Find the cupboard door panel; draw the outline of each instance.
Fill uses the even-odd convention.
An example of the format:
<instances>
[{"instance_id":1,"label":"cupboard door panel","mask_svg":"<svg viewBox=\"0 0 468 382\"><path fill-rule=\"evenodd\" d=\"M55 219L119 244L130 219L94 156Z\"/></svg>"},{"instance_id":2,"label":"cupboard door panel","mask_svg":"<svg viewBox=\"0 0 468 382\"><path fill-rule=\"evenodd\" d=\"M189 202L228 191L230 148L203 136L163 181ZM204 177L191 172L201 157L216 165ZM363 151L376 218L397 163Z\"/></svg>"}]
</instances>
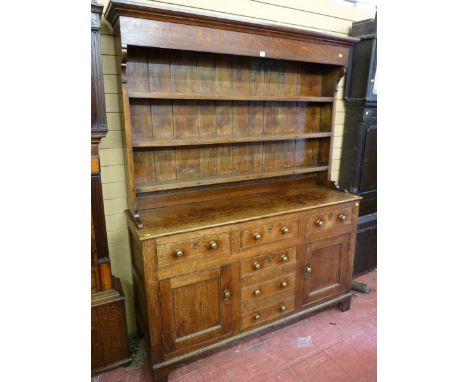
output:
<instances>
[{"instance_id":1,"label":"cupboard door panel","mask_svg":"<svg viewBox=\"0 0 468 382\"><path fill-rule=\"evenodd\" d=\"M220 267L163 280L160 283L161 304L164 339L164 350L166 354L196 345L201 345L208 340L212 341L231 331L232 300L232 293L230 283L230 265ZM227 291L231 294L228 299L224 297Z\"/></svg>"},{"instance_id":2,"label":"cupboard door panel","mask_svg":"<svg viewBox=\"0 0 468 382\"><path fill-rule=\"evenodd\" d=\"M305 244L305 252L302 265L303 288L302 305L313 303L346 290L348 268L350 252L349 249L349 234L347 234L327 239L311 242Z\"/></svg>"}]
</instances>

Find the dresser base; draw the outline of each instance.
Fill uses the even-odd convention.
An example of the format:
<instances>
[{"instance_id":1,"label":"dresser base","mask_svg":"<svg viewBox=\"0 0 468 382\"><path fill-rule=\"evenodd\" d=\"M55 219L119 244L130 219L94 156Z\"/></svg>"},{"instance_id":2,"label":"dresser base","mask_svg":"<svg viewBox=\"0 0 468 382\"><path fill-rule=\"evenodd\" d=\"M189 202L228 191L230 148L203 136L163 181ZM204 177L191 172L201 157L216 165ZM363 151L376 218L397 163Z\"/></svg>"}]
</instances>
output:
<instances>
[{"instance_id":1,"label":"dresser base","mask_svg":"<svg viewBox=\"0 0 468 382\"><path fill-rule=\"evenodd\" d=\"M171 371L185 364L210 355L223 349L233 345L248 338L254 338L265 334L272 331L294 323L333 306L337 306L340 310L344 312L350 309L352 295L351 291L331 299L327 301L302 310L285 317L251 330L243 332L208 346L172 359L153 365L153 382L166 382Z\"/></svg>"}]
</instances>

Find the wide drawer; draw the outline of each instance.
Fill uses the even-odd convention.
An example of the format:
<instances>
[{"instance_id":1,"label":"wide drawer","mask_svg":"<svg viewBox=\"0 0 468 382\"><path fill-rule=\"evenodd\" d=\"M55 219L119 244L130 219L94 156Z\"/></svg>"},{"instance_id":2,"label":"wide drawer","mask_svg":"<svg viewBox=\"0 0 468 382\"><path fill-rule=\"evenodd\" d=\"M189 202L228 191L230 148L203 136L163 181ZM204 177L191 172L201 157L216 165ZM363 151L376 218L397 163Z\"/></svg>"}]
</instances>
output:
<instances>
[{"instance_id":1,"label":"wide drawer","mask_svg":"<svg viewBox=\"0 0 468 382\"><path fill-rule=\"evenodd\" d=\"M263 324L264 323L272 320L288 313L294 310L294 296L290 296L282 300L274 303L268 306L263 307L253 311L246 312L242 314L242 323L241 325L242 329Z\"/></svg>"},{"instance_id":2,"label":"wide drawer","mask_svg":"<svg viewBox=\"0 0 468 382\"><path fill-rule=\"evenodd\" d=\"M241 295L241 299L243 306L247 306L249 302L261 303L267 297L276 295L276 294L288 291L294 294L295 280L295 273L290 273L285 275L259 283L247 286L242 288Z\"/></svg>"},{"instance_id":3,"label":"wide drawer","mask_svg":"<svg viewBox=\"0 0 468 382\"><path fill-rule=\"evenodd\" d=\"M256 257L250 258L241 262L241 278L247 277L255 274L260 273L265 270L269 270L273 268L288 266L292 263L296 263L296 247L286 249L261 255Z\"/></svg>"},{"instance_id":4,"label":"wide drawer","mask_svg":"<svg viewBox=\"0 0 468 382\"><path fill-rule=\"evenodd\" d=\"M274 222L267 224L259 224L240 231L240 249L242 250L274 241L289 239L297 237L298 231L298 218L294 219L287 219Z\"/></svg>"},{"instance_id":5,"label":"wide drawer","mask_svg":"<svg viewBox=\"0 0 468 382\"><path fill-rule=\"evenodd\" d=\"M331 210L325 211L319 214L313 214L307 215L306 220L306 234L317 233L322 231L346 227L351 229L352 225L352 220L353 214L352 207L348 207L346 208L339 208Z\"/></svg>"},{"instance_id":6,"label":"wide drawer","mask_svg":"<svg viewBox=\"0 0 468 382\"><path fill-rule=\"evenodd\" d=\"M159 267L166 267L186 261L223 255L230 252L230 234L228 232L218 234L192 238L186 240L157 245L158 263Z\"/></svg>"}]
</instances>

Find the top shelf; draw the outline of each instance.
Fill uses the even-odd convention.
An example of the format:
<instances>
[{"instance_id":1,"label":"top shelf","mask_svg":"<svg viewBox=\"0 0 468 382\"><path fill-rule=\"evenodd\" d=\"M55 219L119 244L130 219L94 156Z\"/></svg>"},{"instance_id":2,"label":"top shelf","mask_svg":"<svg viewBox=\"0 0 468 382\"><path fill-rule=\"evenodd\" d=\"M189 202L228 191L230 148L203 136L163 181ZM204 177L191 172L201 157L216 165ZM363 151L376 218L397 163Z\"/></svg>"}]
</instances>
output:
<instances>
[{"instance_id":1,"label":"top shelf","mask_svg":"<svg viewBox=\"0 0 468 382\"><path fill-rule=\"evenodd\" d=\"M208 94L165 92L129 92L128 96L132 99L170 99L201 100L236 101L270 101L293 102L307 102L326 103L330 103L334 101L334 97L301 96L264 96L242 95Z\"/></svg>"}]
</instances>

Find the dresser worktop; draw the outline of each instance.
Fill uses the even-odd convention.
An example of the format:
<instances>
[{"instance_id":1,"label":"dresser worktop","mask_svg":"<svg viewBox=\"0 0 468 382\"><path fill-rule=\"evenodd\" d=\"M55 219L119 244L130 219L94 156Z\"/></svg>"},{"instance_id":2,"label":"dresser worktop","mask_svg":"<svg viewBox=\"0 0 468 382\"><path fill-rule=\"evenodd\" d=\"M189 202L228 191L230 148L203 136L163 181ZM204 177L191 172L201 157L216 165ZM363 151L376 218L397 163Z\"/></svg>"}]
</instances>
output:
<instances>
[{"instance_id":1,"label":"dresser worktop","mask_svg":"<svg viewBox=\"0 0 468 382\"><path fill-rule=\"evenodd\" d=\"M244 222L264 217L269 217L316 208L329 206L361 199L360 197L350 194L336 191L316 185L297 184L293 187L286 187L276 190L271 190L235 198L231 198L227 195L225 199L205 200L201 202L152 209L146 211L142 218L144 228L137 231L141 240L154 238L235 223Z\"/></svg>"}]
</instances>

